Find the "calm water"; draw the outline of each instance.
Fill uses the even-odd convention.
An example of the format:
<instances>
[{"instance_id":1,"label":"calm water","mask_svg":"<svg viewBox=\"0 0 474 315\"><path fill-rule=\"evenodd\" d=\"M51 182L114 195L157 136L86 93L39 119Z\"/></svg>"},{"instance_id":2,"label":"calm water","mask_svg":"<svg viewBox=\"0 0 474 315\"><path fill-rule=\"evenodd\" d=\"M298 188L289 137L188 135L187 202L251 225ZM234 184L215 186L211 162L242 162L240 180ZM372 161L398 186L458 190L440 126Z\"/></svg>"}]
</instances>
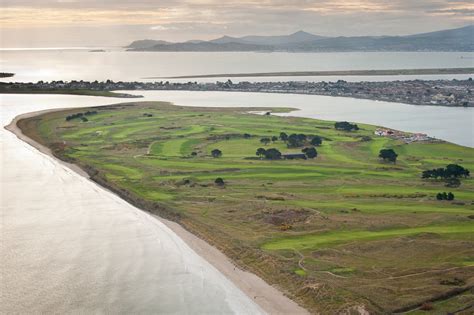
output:
<instances>
[{"instance_id":1,"label":"calm water","mask_svg":"<svg viewBox=\"0 0 474 315\"><path fill-rule=\"evenodd\" d=\"M1 249L0 314L30 313L129 314L259 314L263 312L253 299L248 297L222 274L186 245L178 236L159 221L97 185L73 172L68 168L30 146L5 129L0 128L0 167ZM7 124L18 114L46 109L103 105L127 100L106 98L62 95L0 95L0 119L2 127Z\"/></svg>"},{"instance_id":2,"label":"calm water","mask_svg":"<svg viewBox=\"0 0 474 315\"><path fill-rule=\"evenodd\" d=\"M292 71L391 69L415 68L470 67L474 67L474 53L440 53L426 52L404 53L385 52L365 53L248 53L244 52L204 53L184 52L180 53L168 52L129 52L117 50L109 50L104 53L93 53L86 50L74 49L64 50L0 50L0 67L2 72L11 72L16 73L15 77L3 80L31 82L57 80L104 80L108 79L125 81L138 80L148 77L157 77L220 73L265 72ZM344 77L345 80L357 81L364 80L384 80L420 78L424 79L445 78L449 79L453 78L464 79L470 75L449 75L445 76L348 77ZM280 81L289 80L327 81L340 79L340 77L278 77L276 78L240 78L233 81L245 80L254 81L276 80ZM219 79L206 79L213 82Z\"/></svg>"}]
</instances>

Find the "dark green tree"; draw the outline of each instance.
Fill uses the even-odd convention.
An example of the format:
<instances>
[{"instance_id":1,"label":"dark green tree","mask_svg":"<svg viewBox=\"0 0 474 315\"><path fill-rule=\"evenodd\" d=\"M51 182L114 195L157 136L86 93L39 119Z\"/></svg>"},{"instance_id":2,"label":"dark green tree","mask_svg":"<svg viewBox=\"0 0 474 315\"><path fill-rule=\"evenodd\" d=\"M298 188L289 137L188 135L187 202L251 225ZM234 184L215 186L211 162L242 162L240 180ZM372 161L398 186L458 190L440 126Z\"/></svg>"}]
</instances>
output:
<instances>
[{"instance_id":1,"label":"dark green tree","mask_svg":"<svg viewBox=\"0 0 474 315\"><path fill-rule=\"evenodd\" d=\"M316 158L318 154L315 148L313 147L307 147L309 148L305 148L301 151L309 158L312 159Z\"/></svg>"},{"instance_id":2,"label":"dark green tree","mask_svg":"<svg viewBox=\"0 0 474 315\"><path fill-rule=\"evenodd\" d=\"M386 161L389 161L395 163L398 156L393 149L381 149L379 153L379 158L381 158Z\"/></svg>"},{"instance_id":3,"label":"dark green tree","mask_svg":"<svg viewBox=\"0 0 474 315\"><path fill-rule=\"evenodd\" d=\"M223 179L219 177L220 178L216 178L214 182L217 186L224 186L225 184L224 180Z\"/></svg>"},{"instance_id":4,"label":"dark green tree","mask_svg":"<svg viewBox=\"0 0 474 315\"><path fill-rule=\"evenodd\" d=\"M281 140L285 142L288 140L288 136L285 132L281 132L279 137L280 139Z\"/></svg>"},{"instance_id":5,"label":"dark green tree","mask_svg":"<svg viewBox=\"0 0 474 315\"><path fill-rule=\"evenodd\" d=\"M274 136L272 136L271 141L274 142L278 140L278 137Z\"/></svg>"},{"instance_id":6,"label":"dark green tree","mask_svg":"<svg viewBox=\"0 0 474 315\"><path fill-rule=\"evenodd\" d=\"M281 153L280 151L274 148L272 148L265 151L265 158L271 160L276 160L281 159L282 154Z\"/></svg>"},{"instance_id":7,"label":"dark green tree","mask_svg":"<svg viewBox=\"0 0 474 315\"><path fill-rule=\"evenodd\" d=\"M320 146L322 143L322 138L318 136L314 136L311 140L311 145L316 146Z\"/></svg>"},{"instance_id":8,"label":"dark green tree","mask_svg":"<svg viewBox=\"0 0 474 315\"><path fill-rule=\"evenodd\" d=\"M451 200L449 201L454 200L454 194L451 192L450 191L447 195L447 199L445 200Z\"/></svg>"},{"instance_id":9,"label":"dark green tree","mask_svg":"<svg viewBox=\"0 0 474 315\"><path fill-rule=\"evenodd\" d=\"M211 153L212 157L217 158L222 156L222 151L218 149L215 149L211 151Z\"/></svg>"},{"instance_id":10,"label":"dark green tree","mask_svg":"<svg viewBox=\"0 0 474 315\"><path fill-rule=\"evenodd\" d=\"M271 142L271 139L267 137L263 137L265 138L261 138L260 141L262 144L267 145Z\"/></svg>"},{"instance_id":11,"label":"dark green tree","mask_svg":"<svg viewBox=\"0 0 474 315\"><path fill-rule=\"evenodd\" d=\"M266 150L263 148L258 148L256 152L256 155L260 157L261 158L265 156Z\"/></svg>"}]
</instances>

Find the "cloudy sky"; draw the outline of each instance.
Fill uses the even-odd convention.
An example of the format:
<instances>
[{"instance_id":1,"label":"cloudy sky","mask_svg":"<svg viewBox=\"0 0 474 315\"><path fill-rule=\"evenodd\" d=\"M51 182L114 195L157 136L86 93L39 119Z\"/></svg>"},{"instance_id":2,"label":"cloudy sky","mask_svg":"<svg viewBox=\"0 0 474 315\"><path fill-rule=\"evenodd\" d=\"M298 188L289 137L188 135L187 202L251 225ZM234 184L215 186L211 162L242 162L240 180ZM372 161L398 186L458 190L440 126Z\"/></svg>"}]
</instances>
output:
<instances>
[{"instance_id":1,"label":"cloudy sky","mask_svg":"<svg viewBox=\"0 0 474 315\"><path fill-rule=\"evenodd\" d=\"M286 34L302 30L325 36L352 35L401 35L464 26L473 22L474 2L453 0L242 0L238 1L232 0L0 0L1 47L123 45L134 39L152 38L177 41L191 39L211 39L225 34L235 36L254 34L271 35Z\"/></svg>"}]
</instances>

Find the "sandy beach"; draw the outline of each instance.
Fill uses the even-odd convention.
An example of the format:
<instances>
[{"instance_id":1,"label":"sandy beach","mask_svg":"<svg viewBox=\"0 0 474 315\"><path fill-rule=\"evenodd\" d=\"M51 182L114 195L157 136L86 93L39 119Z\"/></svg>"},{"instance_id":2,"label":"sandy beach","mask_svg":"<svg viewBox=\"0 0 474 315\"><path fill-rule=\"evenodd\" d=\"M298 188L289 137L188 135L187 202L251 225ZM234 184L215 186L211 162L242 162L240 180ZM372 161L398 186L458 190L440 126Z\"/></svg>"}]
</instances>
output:
<instances>
[{"instance_id":1,"label":"sandy beach","mask_svg":"<svg viewBox=\"0 0 474 315\"><path fill-rule=\"evenodd\" d=\"M82 178L82 184L93 191L95 195L105 196L135 217L135 222L126 222L133 225L133 232L137 235L149 233L155 237L146 237L146 246L141 240L133 246L142 246L141 257L130 255L124 256L116 252L107 252L102 243L112 244L115 236L120 238L121 224L110 226L107 234L102 233L94 242L85 236L68 243L68 238L60 234L61 242L54 245L57 251L73 252L77 240L80 248L87 242L89 251L96 251L94 255L111 256L106 259L99 259L96 265L99 270L108 269L105 275L91 269L90 274L85 270L76 274L81 264L81 259L74 259L78 253L69 258L67 264L69 271L64 270L63 276L67 278L75 274L75 279L83 281L83 287L93 286L87 293L78 288L68 288L71 294L85 294L81 299L68 298L66 292L62 297L72 299L75 303L64 303L59 307L54 307L57 300L36 308L31 303L18 304L18 295L22 291L21 285L42 285L45 289L50 285L51 290L57 289L54 277L41 284L35 279L33 284L30 279L18 282L18 275L12 278L11 273L15 268L12 263L25 263L24 257L14 257L11 251L14 245L8 243L17 233L9 228L7 219L2 222L6 237L6 253L8 257L2 287L11 292L2 298L2 312L21 312L31 310L69 312L74 310L87 311L143 311L175 313L227 313L254 314L259 313L282 314L306 314L306 311L288 298L281 292L253 274L239 269L221 252L184 229L179 224L150 215L134 207L89 179L88 174L75 165L58 160L52 156L50 150L22 134L16 124L19 119L37 115L46 111L37 111L17 116L6 128L19 138L47 156L50 161L63 167L65 171L72 170L76 180ZM184 274L198 274L201 278L196 282L193 276L187 276L192 280L164 279L175 284L168 288L163 282L163 278L176 276L176 266L167 272L161 266L159 272L147 272L146 266L151 263L160 264L171 262L169 256L160 261L163 253L156 255L149 254L164 248L168 237L173 248L169 249L178 261L193 261L184 265ZM96 200L87 204L87 219L82 223L81 230L93 230L97 227L87 225L96 207L100 209L104 205ZM65 258L57 255L36 258L51 266L62 267L60 261ZM107 306L111 300L118 301L126 291L136 298L118 303L117 308ZM101 222L122 220L108 209L102 215ZM114 291L113 297L104 292L100 282L114 283L109 288ZM165 303L149 302L161 294L170 294ZM187 291L191 289L190 298L180 292L178 299L171 297L179 290ZM128 266L123 269L119 266L114 266L116 259ZM29 297L24 300L33 303L38 299ZM75 232L65 226L71 237ZM87 305L96 300L96 308ZM130 264L137 263L136 259L144 259L133 267ZM48 268L47 273L58 273ZM69 219L61 218L65 225ZM17 215L7 210L7 215ZM53 233L45 229L41 233ZM138 279L147 282L146 286ZM53 211L54 216L58 216L57 212ZM100 261L107 266L100 266ZM104 305L99 305L102 298ZM50 290L49 295L56 293ZM143 305L132 305L140 302ZM84 247L78 251L83 253ZM52 258L50 262L43 261ZM112 273L110 269L118 271ZM126 303L126 307L119 305ZM89 300L90 295L95 296Z\"/></svg>"}]
</instances>

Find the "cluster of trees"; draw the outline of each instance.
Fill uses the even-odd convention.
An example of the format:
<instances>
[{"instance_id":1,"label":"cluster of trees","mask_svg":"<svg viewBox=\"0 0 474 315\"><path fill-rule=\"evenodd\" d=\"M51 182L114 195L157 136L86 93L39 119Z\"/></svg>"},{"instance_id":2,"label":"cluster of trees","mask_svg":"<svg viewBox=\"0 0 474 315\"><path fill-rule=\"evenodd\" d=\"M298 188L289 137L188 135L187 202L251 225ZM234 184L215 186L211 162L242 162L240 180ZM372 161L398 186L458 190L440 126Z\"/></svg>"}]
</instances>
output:
<instances>
[{"instance_id":1,"label":"cluster of trees","mask_svg":"<svg viewBox=\"0 0 474 315\"><path fill-rule=\"evenodd\" d=\"M272 148L265 150L267 149L262 148L258 148L255 154L261 158L263 158L271 160L276 160L281 159L282 155L280 151L278 149Z\"/></svg>"},{"instance_id":2,"label":"cluster of trees","mask_svg":"<svg viewBox=\"0 0 474 315\"><path fill-rule=\"evenodd\" d=\"M313 147L309 147L302 149L303 154L291 154L283 155L278 149L272 148L266 150L266 149L262 148L258 148L255 154L261 158L264 158L270 160L277 160L283 158L294 158L294 156L299 156L296 158L308 158L312 159L316 158L318 154L315 148Z\"/></svg>"},{"instance_id":3,"label":"cluster of trees","mask_svg":"<svg viewBox=\"0 0 474 315\"><path fill-rule=\"evenodd\" d=\"M441 192L443 193L439 193L436 195L436 199L439 200L454 200L454 194L451 192L447 193L445 192Z\"/></svg>"},{"instance_id":4,"label":"cluster of trees","mask_svg":"<svg viewBox=\"0 0 474 315\"><path fill-rule=\"evenodd\" d=\"M435 168L437 169L426 170L422 172L422 178L426 179L430 178L434 178L436 179L440 178L445 179L452 179L456 178L469 177L471 172L467 169L459 165L455 164L450 164L443 168Z\"/></svg>"},{"instance_id":5,"label":"cluster of trees","mask_svg":"<svg viewBox=\"0 0 474 315\"><path fill-rule=\"evenodd\" d=\"M94 115L97 114L97 111L86 111L85 113L81 113L83 112L72 114L65 117L66 121L69 121L74 119L79 118L83 121L87 121L89 120L85 117L84 116Z\"/></svg>"},{"instance_id":6,"label":"cluster of trees","mask_svg":"<svg viewBox=\"0 0 474 315\"><path fill-rule=\"evenodd\" d=\"M344 122L336 122L335 125L335 129L339 130L348 131L355 131L359 130L359 128L357 124L353 124L346 121L342 121Z\"/></svg>"},{"instance_id":7,"label":"cluster of trees","mask_svg":"<svg viewBox=\"0 0 474 315\"><path fill-rule=\"evenodd\" d=\"M274 142L278 140L278 137L274 136L273 137L269 138L271 137L265 137L260 139L260 142L265 145L267 145L271 142Z\"/></svg>"},{"instance_id":8,"label":"cluster of trees","mask_svg":"<svg viewBox=\"0 0 474 315\"><path fill-rule=\"evenodd\" d=\"M286 142L288 147L291 148L295 148L304 146L310 144L314 146L319 146L322 144L322 140L324 140L319 136L310 136L303 134L295 134L287 135L286 133L282 132L281 132L279 137L282 141ZM275 136L271 139L276 138Z\"/></svg>"},{"instance_id":9,"label":"cluster of trees","mask_svg":"<svg viewBox=\"0 0 474 315\"><path fill-rule=\"evenodd\" d=\"M379 153L379 158L383 159L385 161L389 161L395 163L398 156L398 154L392 149L381 149Z\"/></svg>"}]
</instances>

